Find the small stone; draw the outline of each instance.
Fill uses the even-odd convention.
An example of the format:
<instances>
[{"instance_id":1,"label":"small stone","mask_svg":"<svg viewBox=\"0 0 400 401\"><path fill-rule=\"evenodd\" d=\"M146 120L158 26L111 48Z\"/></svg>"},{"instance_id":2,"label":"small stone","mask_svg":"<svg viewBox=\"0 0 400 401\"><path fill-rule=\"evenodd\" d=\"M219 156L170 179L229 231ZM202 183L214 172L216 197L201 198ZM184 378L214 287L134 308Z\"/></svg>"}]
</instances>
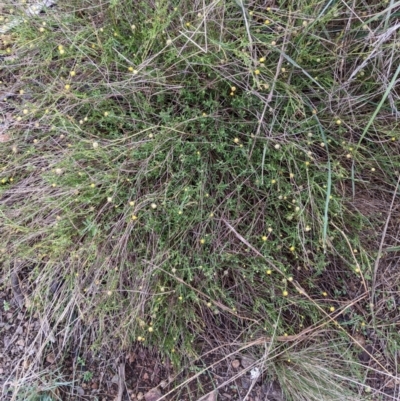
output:
<instances>
[{"instance_id":1,"label":"small stone","mask_svg":"<svg viewBox=\"0 0 400 401\"><path fill-rule=\"evenodd\" d=\"M97 390L98 388L98 384L99 383L96 382L92 383L91 387L93 390Z\"/></svg>"},{"instance_id":2,"label":"small stone","mask_svg":"<svg viewBox=\"0 0 400 401\"><path fill-rule=\"evenodd\" d=\"M76 391L78 395L82 396L86 393L85 392L83 388L79 386L75 386Z\"/></svg>"},{"instance_id":3,"label":"small stone","mask_svg":"<svg viewBox=\"0 0 400 401\"><path fill-rule=\"evenodd\" d=\"M240 361L237 359L236 359L232 361L231 364L234 369L238 369L240 365Z\"/></svg>"},{"instance_id":4,"label":"small stone","mask_svg":"<svg viewBox=\"0 0 400 401\"><path fill-rule=\"evenodd\" d=\"M46 360L48 363L53 364L55 361L56 360L55 355L54 353L51 353L47 355Z\"/></svg>"},{"instance_id":5,"label":"small stone","mask_svg":"<svg viewBox=\"0 0 400 401\"><path fill-rule=\"evenodd\" d=\"M20 339L15 343L20 346L24 346L25 345L25 341L22 339Z\"/></svg>"},{"instance_id":6,"label":"small stone","mask_svg":"<svg viewBox=\"0 0 400 401\"><path fill-rule=\"evenodd\" d=\"M129 360L129 363L133 363L135 361L136 357L136 356L134 352L131 352L126 355L126 359Z\"/></svg>"},{"instance_id":7,"label":"small stone","mask_svg":"<svg viewBox=\"0 0 400 401\"><path fill-rule=\"evenodd\" d=\"M371 357L370 355L373 353L373 348L371 345L367 345L364 350L360 353L359 354L359 360L363 363L367 363L370 361Z\"/></svg>"},{"instance_id":8,"label":"small stone","mask_svg":"<svg viewBox=\"0 0 400 401\"><path fill-rule=\"evenodd\" d=\"M146 371L143 375L143 380L148 380L149 378L149 376L147 372Z\"/></svg>"},{"instance_id":9,"label":"small stone","mask_svg":"<svg viewBox=\"0 0 400 401\"><path fill-rule=\"evenodd\" d=\"M139 392L136 396L137 400L139 400L139 401L143 399L144 397L143 393L141 392Z\"/></svg>"},{"instance_id":10,"label":"small stone","mask_svg":"<svg viewBox=\"0 0 400 401\"><path fill-rule=\"evenodd\" d=\"M247 356L242 356L241 363L242 365L245 369L249 367L255 363L256 361L253 357Z\"/></svg>"},{"instance_id":11,"label":"small stone","mask_svg":"<svg viewBox=\"0 0 400 401\"><path fill-rule=\"evenodd\" d=\"M162 395L159 389L158 388L154 388L150 390L144 395L145 400L148 401L155 401L159 400L162 396Z\"/></svg>"},{"instance_id":12,"label":"small stone","mask_svg":"<svg viewBox=\"0 0 400 401\"><path fill-rule=\"evenodd\" d=\"M241 385L243 389L248 389L250 387L251 383L251 381L249 377L245 376L241 378Z\"/></svg>"}]
</instances>

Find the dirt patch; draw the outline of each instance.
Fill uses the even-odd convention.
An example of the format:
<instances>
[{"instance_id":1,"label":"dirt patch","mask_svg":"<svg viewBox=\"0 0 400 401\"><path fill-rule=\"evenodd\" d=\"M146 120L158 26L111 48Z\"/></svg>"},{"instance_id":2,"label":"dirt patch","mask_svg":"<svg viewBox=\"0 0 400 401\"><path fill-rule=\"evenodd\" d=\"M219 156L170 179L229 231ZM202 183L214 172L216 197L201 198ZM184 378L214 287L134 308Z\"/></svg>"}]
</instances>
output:
<instances>
[{"instance_id":1,"label":"dirt patch","mask_svg":"<svg viewBox=\"0 0 400 401\"><path fill-rule=\"evenodd\" d=\"M63 329L58 333L53 333L50 324L36 315L31 316L24 307L20 308L12 290L0 291L0 385L3 400L10 400L17 395L21 399L34 394L51 397L55 400L69 401L76 400L125 401L137 400L156 401L162 397L167 400L194 400L213 401L220 400L227 401L241 399L247 395L249 401L260 401L266 399L280 401L284 400L281 389L277 383L264 380L257 368L252 367L255 361L248 357L241 355L227 359L221 354L209 354L200 362L195 363L177 374L169 360L162 359L158 353L139 344L126 351L115 351L110 348L94 351L84 337L81 344L63 343Z\"/></svg>"}]
</instances>

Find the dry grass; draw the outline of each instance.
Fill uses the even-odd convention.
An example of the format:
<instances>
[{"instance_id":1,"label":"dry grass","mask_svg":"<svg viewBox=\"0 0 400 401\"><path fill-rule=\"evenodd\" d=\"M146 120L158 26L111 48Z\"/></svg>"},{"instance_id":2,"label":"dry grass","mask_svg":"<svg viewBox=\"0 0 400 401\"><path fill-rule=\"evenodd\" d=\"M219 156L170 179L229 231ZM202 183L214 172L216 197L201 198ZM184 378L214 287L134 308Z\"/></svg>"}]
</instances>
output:
<instances>
[{"instance_id":1,"label":"dry grass","mask_svg":"<svg viewBox=\"0 0 400 401\"><path fill-rule=\"evenodd\" d=\"M384 384L398 375L396 316L400 302L397 276L399 144L398 123L398 5L393 3L361 5L303 0L295 5L284 1L272 4L229 2L182 2L175 4L134 1L97 2L71 1L30 19L3 36L0 50L4 56L1 81L0 216L2 284L5 289L15 277L19 279L28 313L37 313L64 347L82 336L89 338L92 350L107 346L120 349L138 342L158 349L179 368L204 359L202 343L226 361L242 350L251 350L268 380L278 380L287 399L367 399L385 394L395 400L397 387L388 395ZM36 340L43 352L51 335ZM359 362L360 351L368 354L368 365ZM32 371L41 368L41 352ZM379 375L383 378L379 387L374 380Z\"/></svg>"}]
</instances>

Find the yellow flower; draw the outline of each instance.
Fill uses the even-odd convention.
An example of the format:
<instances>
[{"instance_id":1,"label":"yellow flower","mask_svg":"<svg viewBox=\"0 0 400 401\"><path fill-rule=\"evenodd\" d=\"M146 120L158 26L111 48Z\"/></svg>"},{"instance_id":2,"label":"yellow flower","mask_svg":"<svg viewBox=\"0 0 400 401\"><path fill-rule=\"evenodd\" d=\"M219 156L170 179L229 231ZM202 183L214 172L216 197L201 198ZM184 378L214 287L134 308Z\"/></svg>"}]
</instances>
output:
<instances>
[{"instance_id":1,"label":"yellow flower","mask_svg":"<svg viewBox=\"0 0 400 401\"><path fill-rule=\"evenodd\" d=\"M76 73L73 69L71 72L70 70L70 76L73 77L77 74Z\"/></svg>"},{"instance_id":2,"label":"yellow flower","mask_svg":"<svg viewBox=\"0 0 400 401\"><path fill-rule=\"evenodd\" d=\"M294 252L295 251L295 247L293 246L292 246L289 248L291 252Z\"/></svg>"},{"instance_id":3,"label":"yellow flower","mask_svg":"<svg viewBox=\"0 0 400 401\"><path fill-rule=\"evenodd\" d=\"M268 237L267 239L267 236L263 235L265 236L262 236L262 240L264 241L267 241Z\"/></svg>"},{"instance_id":4,"label":"yellow flower","mask_svg":"<svg viewBox=\"0 0 400 401\"><path fill-rule=\"evenodd\" d=\"M265 62L265 57L262 57L258 60L262 63Z\"/></svg>"},{"instance_id":5,"label":"yellow flower","mask_svg":"<svg viewBox=\"0 0 400 401\"><path fill-rule=\"evenodd\" d=\"M266 272L267 275L271 275L272 272L269 268Z\"/></svg>"},{"instance_id":6,"label":"yellow flower","mask_svg":"<svg viewBox=\"0 0 400 401\"><path fill-rule=\"evenodd\" d=\"M236 137L235 139L234 137L234 141L236 144L240 142L240 139Z\"/></svg>"},{"instance_id":7,"label":"yellow flower","mask_svg":"<svg viewBox=\"0 0 400 401\"><path fill-rule=\"evenodd\" d=\"M232 86L231 89L232 92L235 92L237 88L234 86Z\"/></svg>"},{"instance_id":8,"label":"yellow flower","mask_svg":"<svg viewBox=\"0 0 400 401\"><path fill-rule=\"evenodd\" d=\"M128 70L131 72L135 71L133 70L135 69L131 66L127 68L129 69Z\"/></svg>"},{"instance_id":9,"label":"yellow flower","mask_svg":"<svg viewBox=\"0 0 400 401\"><path fill-rule=\"evenodd\" d=\"M70 88L70 85L68 84L67 84L63 87L67 90L71 89Z\"/></svg>"},{"instance_id":10,"label":"yellow flower","mask_svg":"<svg viewBox=\"0 0 400 401\"><path fill-rule=\"evenodd\" d=\"M204 238L202 238L201 240L200 238L200 243L202 244L206 244L204 243L206 242Z\"/></svg>"},{"instance_id":11,"label":"yellow flower","mask_svg":"<svg viewBox=\"0 0 400 401\"><path fill-rule=\"evenodd\" d=\"M330 312L334 312L335 311L335 307L332 306L329 308Z\"/></svg>"},{"instance_id":12,"label":"yellow flower","mask_svg":"<svg viewBox=\"0 0 400 401\"><path fill-rule=\"evenodd\" d=\"M255 75L259 75L260 74L260 70L258 69L257 68L254 72Z\"/></svg>"},{"instance_id":13,"label":"yellow flower","mask_svg":"<svg viewBox=\"0 0 400 401\"><path fill-rule=\"evenodd\" d=\"M282 294L284 297L288 296L288 291L286 290L285 289L282 293Z\"/></svg>"},{"instance_id":14,"label":"yellow flower","mask_svg":"<svg viewBox=\"0 0 400 401\"><path fill-rule=\"evenodd\" d=\"M148 330L149 332L153 332L154 331L153 327L149 327Z\"/></svg>"}]
</instances>

